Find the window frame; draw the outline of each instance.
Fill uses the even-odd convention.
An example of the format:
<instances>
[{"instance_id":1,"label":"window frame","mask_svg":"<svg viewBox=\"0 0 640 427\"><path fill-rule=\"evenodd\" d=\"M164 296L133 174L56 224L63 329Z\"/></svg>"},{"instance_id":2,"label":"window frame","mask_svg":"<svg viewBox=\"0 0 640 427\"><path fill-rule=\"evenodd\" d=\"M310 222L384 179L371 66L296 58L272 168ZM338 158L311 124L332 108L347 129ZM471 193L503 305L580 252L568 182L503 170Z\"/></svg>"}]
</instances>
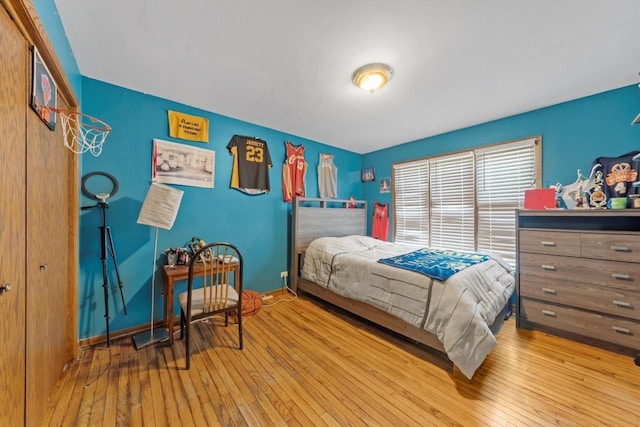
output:
<instances>
[{"instance_id":1,"label":"window frame","mask_svg":"<svg viewBox=\"0 0 640 427\"><path fill-rule=\"evenodd\" d=\"M528 146L532 141L534 154L533 177L528 188L540 188L542 180L542 135L537 135L530 137L483 145L467 149L454 151L426 157L393 163L392 168L392 191L393 215L392 226L393 240L397 241L398 231L398 222L399 201L396 189L397 178L397 169L410 165L418 165L425 163L429 175L426 206L427 211L426 226L427 243L420 241L411 242L405 239L404 242L431 246L432 242L431 231L431 223L433 219L432 204L432 167L438 160L470 154L473 160L473 170L472 187L467 190L473 193L473 203L474 207L473 220L473 251L478 251L479 231L479 213L480 207L476 190L478 179L478 164L480 155L486 155L486 153L497 152L506 148L519 145ZM524 197L523 193L518 208L522 208ZM408 235L407 230L403 230L404 235ZM515 221L514 223L514 234L515 232Z\"/></svg>"}]
</instances>

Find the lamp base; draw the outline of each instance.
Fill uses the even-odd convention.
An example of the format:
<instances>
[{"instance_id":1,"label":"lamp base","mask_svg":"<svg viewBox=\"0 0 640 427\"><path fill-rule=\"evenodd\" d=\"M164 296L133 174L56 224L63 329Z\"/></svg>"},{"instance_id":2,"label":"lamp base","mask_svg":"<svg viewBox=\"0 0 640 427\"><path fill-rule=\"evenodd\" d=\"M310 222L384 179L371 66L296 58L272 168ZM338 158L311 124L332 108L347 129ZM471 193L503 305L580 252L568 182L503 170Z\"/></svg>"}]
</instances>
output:
<instances>
[{"instance_id":1,"label":"lamp base","mask_svg":"<svg viewBox=\"0 0 640 427\"><path fill-rule=\"evenodd\" d=\"M169 337L168 331L162 327L158 329L150 330L143 332L133 336L133 340L136 351L147 346L152 345L159 342L168 341Z\"/></svg>"}]
</instances>

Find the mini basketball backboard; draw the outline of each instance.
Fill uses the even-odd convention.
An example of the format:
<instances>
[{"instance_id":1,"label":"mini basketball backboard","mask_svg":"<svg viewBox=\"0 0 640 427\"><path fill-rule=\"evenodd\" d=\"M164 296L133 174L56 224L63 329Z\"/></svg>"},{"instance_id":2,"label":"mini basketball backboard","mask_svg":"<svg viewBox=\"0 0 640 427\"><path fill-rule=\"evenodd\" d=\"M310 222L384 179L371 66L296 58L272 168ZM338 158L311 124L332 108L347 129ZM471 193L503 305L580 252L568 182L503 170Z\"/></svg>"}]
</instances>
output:
<instances>
[{"instance_id":1,"label":"mini basketball backboard","mask_svg":"<svg viewBox=\"0 0 640 427\"><path fill-rule=\"evenodd\" d=\"M56 114L52 112L49 108L56 108L57 104L57 86L53 78L36 47L32 45L32 76L31 99L31 106L43 122L48 126L50 130L54 131L56 123Z\"/></svg>"}]
</instances>

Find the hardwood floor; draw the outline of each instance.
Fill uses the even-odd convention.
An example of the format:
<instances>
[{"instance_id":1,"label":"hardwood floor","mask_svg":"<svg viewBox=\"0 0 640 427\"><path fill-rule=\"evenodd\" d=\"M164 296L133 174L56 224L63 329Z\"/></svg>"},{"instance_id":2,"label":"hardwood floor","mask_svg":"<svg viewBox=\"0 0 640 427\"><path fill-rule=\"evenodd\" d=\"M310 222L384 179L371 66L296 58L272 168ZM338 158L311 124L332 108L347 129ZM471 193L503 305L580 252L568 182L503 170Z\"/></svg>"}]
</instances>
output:
<instances>
[{"instance_id":1,"label":"hardwood floor","mask_svg":"<svg viewBox=\"0 0 640 427\"><path fill-rule=\"evenodd\" d=\"M516 330L514 319L509 320L498 335L499 344L469 382L459 371L448 373L422 360L421 351L335 309L325 309L315 300L300 298L263 309L244 323L245 349L237 350L237 330L235 326L223 327L218 319L194 325L192 369L184 371L184 342L176 340L172 347L157 345L135 351L130 338L114 340L110 349L95 347L84 350L79 360L69 366L59 381L43 425L68 426L212 426L220 425L383 426L536 426L557 425L580 426L640 426L640 371L631 358L541 333Z\"/></svg>"}]
</instances>

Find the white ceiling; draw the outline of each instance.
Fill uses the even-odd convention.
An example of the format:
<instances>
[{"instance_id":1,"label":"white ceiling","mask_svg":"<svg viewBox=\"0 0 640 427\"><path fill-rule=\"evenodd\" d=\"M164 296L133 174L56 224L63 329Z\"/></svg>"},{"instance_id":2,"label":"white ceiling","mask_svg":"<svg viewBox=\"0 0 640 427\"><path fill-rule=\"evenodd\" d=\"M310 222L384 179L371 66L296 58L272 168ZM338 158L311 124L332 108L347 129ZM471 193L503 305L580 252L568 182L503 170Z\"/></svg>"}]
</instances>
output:
<instances>
[{"instance_id":1,"label":"white ceiling","mask_svg":"<svg viewBox=\"0 0 640 427\"><path fill-rule=\"evenodd\" d=\"M640 65L640 0L236 0L54 0L82 75L359 153L364 153L639 82ZM394 68L394 77L386 87L373 95L356 88L350 81L355 68L370 62L386 62Z\"/></svg>"}]
</instances>

